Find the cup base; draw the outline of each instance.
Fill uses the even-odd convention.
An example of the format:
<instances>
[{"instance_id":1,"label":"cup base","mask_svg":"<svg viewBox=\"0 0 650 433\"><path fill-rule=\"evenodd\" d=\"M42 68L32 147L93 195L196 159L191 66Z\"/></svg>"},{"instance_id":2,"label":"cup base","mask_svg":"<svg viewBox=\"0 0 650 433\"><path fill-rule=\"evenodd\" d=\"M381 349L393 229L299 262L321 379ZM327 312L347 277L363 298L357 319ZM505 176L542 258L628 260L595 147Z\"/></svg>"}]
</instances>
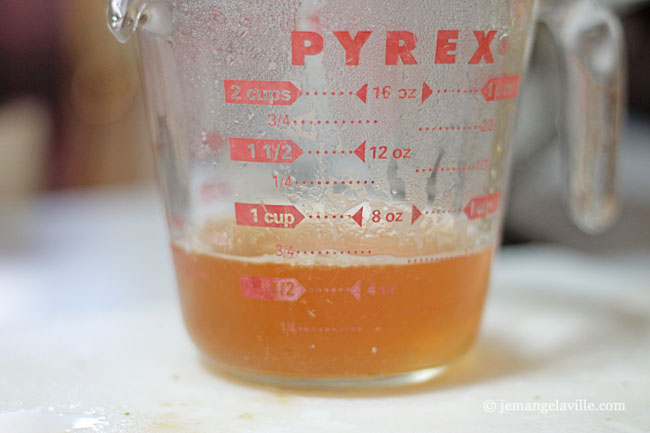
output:
<instances>
[{"instance_id":1,"label":"cup base","mask_svg":"<svg viewBox=\"0 0 650 433\"><path fill-rule=\"evenodd\" d=\"M256 384L284 388L322 390L356 390L390 388L421 384L432 380L443 374L450 365L444 365L396 374L375 376L365 376L342 378L299 377L270 375L241 370L224 365L208 358L204 358L204 361L209 368L214 369L236 379Z\"/></svg>"}]
</instances>

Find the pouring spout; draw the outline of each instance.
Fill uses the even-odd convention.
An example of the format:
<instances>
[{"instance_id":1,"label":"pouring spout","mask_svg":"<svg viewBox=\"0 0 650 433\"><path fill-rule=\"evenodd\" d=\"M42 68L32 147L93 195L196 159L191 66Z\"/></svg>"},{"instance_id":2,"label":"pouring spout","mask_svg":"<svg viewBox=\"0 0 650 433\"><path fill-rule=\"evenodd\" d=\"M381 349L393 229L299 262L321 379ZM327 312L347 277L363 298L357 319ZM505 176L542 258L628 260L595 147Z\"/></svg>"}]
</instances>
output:
<instances>
[{"instance_id":1,"label":"pouring spout","mask_svg":"<svg viewBox=\"0 0 650 433\"><path fill-rule=\"evenodd\" d=\"M126 43L136 30L146 8L147 4L147 0L109 0L107 12L107 21L110 30L119 42Z\"/></svg>"}]
</instances>

